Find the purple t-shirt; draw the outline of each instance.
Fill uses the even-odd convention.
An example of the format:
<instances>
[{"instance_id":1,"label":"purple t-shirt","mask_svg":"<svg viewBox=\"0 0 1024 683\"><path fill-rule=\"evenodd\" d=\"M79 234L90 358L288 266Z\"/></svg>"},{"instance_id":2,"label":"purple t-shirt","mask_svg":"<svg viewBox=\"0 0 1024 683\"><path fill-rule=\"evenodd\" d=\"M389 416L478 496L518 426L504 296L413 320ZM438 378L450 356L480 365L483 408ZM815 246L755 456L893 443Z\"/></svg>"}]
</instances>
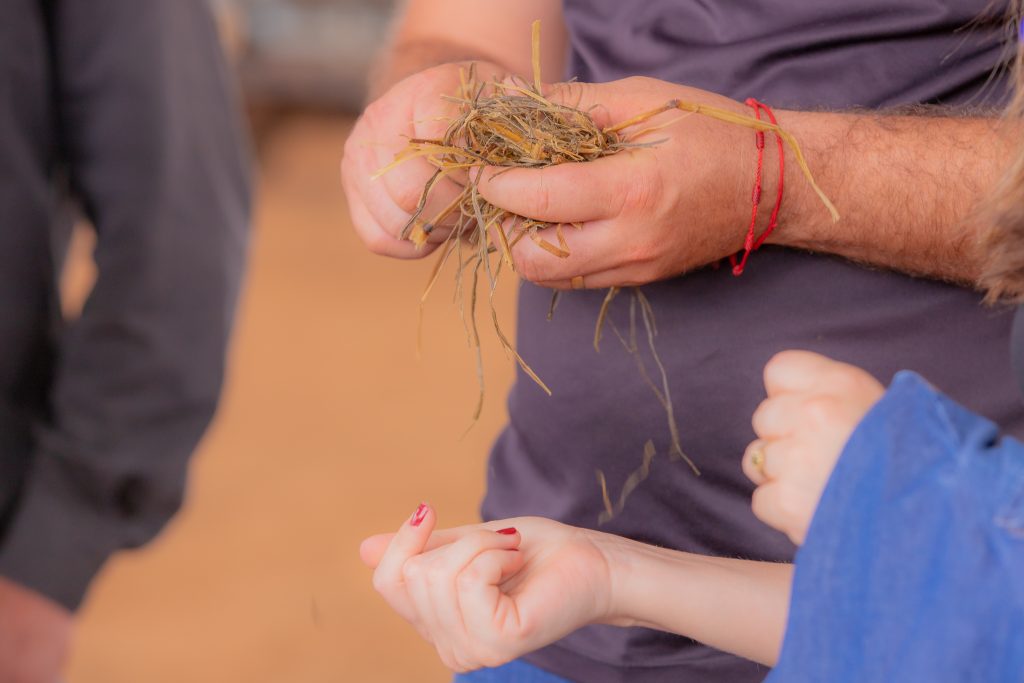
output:
<instances>
[{"instance_id":1,"label":"purple t-shirt","mask_svg":"<svg viewBox=\"0 0 1024 683\"><path fill-rule=\"evenodd\" d=\"M1024 418L1007 359L1010 316L981 306L977 293L945 284L862 267L835 258L770 247L755 253L743 277L733 277L729 268L710 268L645 287L658 323L657 347L668 372L684 450L703 472L698 478L684 463L665 459L669 444L665 413L614 336L607 334L600 355L590 346L603 291L566 292L551 323L545 320L551 293L528 283L520 291L518 347L524 357L555 392L549 399L521 373L509 397L510 422L492 451L483 513L486 519L535 514L582 526L596 526L603 505L594 470L604 470L613 497L641 462L644 442L653 439L658 451L648 479L630 496L623 511L601 529L662 546L710 555L779 561L790 561L795 550L785 537L755 520L750 509L751 486L740 469L741 454L753 435L749 417L764 395L761 369L774 352L791 348L809 349L865 368L884 381L903 368L916 370L961 403L1017 434L1024 434ZM728 3L687 0L567 0L563 3L572 46L569 76L596 83L641 74L703 88L741 100L753 96L778 108L882 108L917 103L964 104L1001 103L1006 84L1000 79L986 86L989 74L1002 57L1002 2L992 11L996 18L962 29L987 8L987 0L734 0ZM590 626L527 659L570 680L588 683L760 681L766 668L678 637L650 630ZM621 294L612 313L621 327L627 324L629 295Z\"/></svg>"}]
</instances>

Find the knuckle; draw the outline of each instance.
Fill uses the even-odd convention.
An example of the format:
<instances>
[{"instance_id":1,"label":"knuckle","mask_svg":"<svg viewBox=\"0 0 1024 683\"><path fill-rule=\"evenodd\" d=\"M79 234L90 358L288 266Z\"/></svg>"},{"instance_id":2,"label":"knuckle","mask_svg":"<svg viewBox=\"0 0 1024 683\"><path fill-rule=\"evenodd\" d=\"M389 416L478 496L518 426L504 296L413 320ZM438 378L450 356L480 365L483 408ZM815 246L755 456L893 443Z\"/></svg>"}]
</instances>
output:
<instances>
[{"instance_id":1,"label":"knuckle","mask_svg":"<svg viewBox=\"0 0 1024 683\"><path fill-rule=\"evenodd\" d=\"M525 642L529 642L533 640L540 627L537 618L528 614L524 615L520 614L520 619L518 632L520 641Z\"/></svg>"},{"instance_id":2,"label":"knuckle","mask_svg":"<svg viewBox=\"0 0 1024 683\"><path fill-rule=\"evenodd\" d=\"M766 378L774 377L785 373L798 356L799 352L792 350L783 350L772 356L765 365L764 374Z\"/></svg>"},{"instance_id":3,"label":"knuckle","mask_svg":"<svg viewBox=\"0 0 1024 683\"><path fill-rule=\"evenodd\" d=\"M520 275L526 280L532 282L537 282L542 281L543 269L539 263L539 259L533 254L524 250L520 252L520 256L516 263L516 267ZM527 247L538 249L540 248L530 243Z\"/></svg>"},{"instance_id":4,"label":"knuckle","mask_svg":"<svg viewBox=\"0 0 1024 683\"><path fill-rule=\"evenodd\" d=\"M802 407L804 413L812 425L819 427L826 427L832 424L839 418L840 412L839 402L834 397L825 395L814 395L804 400Z\"/></svg>"},{"instance_id":5,"label":"knuckle","mask_svg":"<svg viewBox=\"0 0 1024 683\"><path fill-rule=\"evenodd\" d=\"M442 567L435 564L429 564L421 570L421 579L425 584L433 586L442 583L446 577L446 573Z\"/></svg>"},{"instance_id":6,"label":"knuckle","mask_svg":"<svg viewBox=\"0 0 1024 683\"><path fill-rule=\"evenodd\" d=\"M833 393L840 395L848 395L855 392L863 386L863 378L857 370L849 366L840 366L833 367L827 378L828 384Z\"/></svg>"},{"instance_id":7,"label":"knuckle","mask_svg":"<svg viewBox=\"0 0 1024 683\"><path fill-rule=\"evenodd\" d=\"M456 585L461 590L471 589L479 585L483 579L479 571L473 567L468 567L459 574L456 579Z\"/></svg>"},{"instance_id":8,"label":"knuckle","mask_svg":"<svg viewBox=\"0 0 1024 683\"><path fill-rule=\"evenodd\" d=\"M372 578L372 585L375 591L382 594L386 593L391 589L392 583L389 579L385 577L378 572L375 572Z\"/></svg>"},{"instance_id":9,"label":"knuckle","mask_svg":"<svg viewBox=\"0 0 1024 683\"><path fill-rule=\"evenodd\" d=\"M772 404L770 399L761 402L755 410L750 421L755 432L758 436L762 436L768 432L770 428Z\"/></svg>"},{"instance_id":10,"label":"knuckle","mask_svg":"<svg viewBox=\"0 0 1024 683\"><path fill-rule=\"evenodd\" d=\"M420 201L423 190L423 182L418 186L413 182L400 182L389 186L389 192L395 204L403 211L409 214L415 211Z\"/></svg>"},{"instance_id":11,"label":"knuckle","mask_svg":"<svg viewBox=\"0 0 1024 683\"><path fill-rule=\"evenodd\" d=\"M625 212L637 213L641 215L649 215L657 204L662 192L662 181L657 174L643 174L634 178L628 183L622 196L620 213Z\"/></svg>"},{"instance_id":12,"label":"knuckle","mask_svg":"<svg viewBox=\"0 0 1024 683\"><path fill-rule=\"evenodd\" d=\"M369 231L364 235L364 242L368 250L374 254L384 256L389 255L393 252L396 240L382 229L378 227Z\"/></svg>"},{"instance_id":13,"label":"knuckle","mask_svg":"<svg viewBox=\"0 0 1024 683\"><path fill-rule=\"evenodd\" d=\"M416 556L407 560L402 566L402 573L403 579L407 582L416 582L420 581L424 578L425 570L423 564Z\"/></svg>"},{"instance_id":14,"label":"knuckle","mask_svg":"<svg viewBox=\"0 0 1024 683\"><path fill-rule=\"evenodd\" d=\"M541 170L538 176L540 180L535 190L529 195L529 199L527 205L528 217L539 219L548 216L552 205L552 192L550 186L545 180L545 172Z\"/></svg>"},{"instance_id":15,"label":"knuckle","mask_svg":"<svg viewBox=\"0 0 1024 683\"><path fill-rule=\"evenodd\" d=\"M393 110L393 106L391 103L392 97L389 97L389 92L368 104L365 108L362 116L357 124L361 123L365 126L370 125L374 122L380 121L388 118Z\"/></svg>"}]
</instances>

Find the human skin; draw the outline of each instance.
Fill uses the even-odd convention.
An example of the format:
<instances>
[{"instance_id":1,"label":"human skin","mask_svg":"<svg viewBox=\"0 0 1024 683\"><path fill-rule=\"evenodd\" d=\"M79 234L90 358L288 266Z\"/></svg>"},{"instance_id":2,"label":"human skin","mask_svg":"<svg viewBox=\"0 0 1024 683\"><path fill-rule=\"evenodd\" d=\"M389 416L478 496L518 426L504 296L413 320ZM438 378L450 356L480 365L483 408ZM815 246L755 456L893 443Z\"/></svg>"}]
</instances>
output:
<instances>
[{"instance_id":1,"label":"human skin","mask_svg":"<svg viewBox=\"0 0 1024 683\"><path fill-rule=\"evenodd\" d=\"M68 655L73 627L73 617L66 609L37 593L0 576L0 683L56 683Z\"/></svg>"},{"instance_id":2,"label":"human skin","mask_svg":"<svg viewBox=\"0 0 1024 683\"><path fill-rule=\"evenodd\" d=\"M365 540L361 557L375 569L375 588L433 644L446 664L458 670L504 662L590 622L649 626L685 635L771 666L777 657L784 628L792 568L787 565L695 556L543 520L524 518L431 533L436 521L431 510L420 526L403 525L398 533ZM982 265L972 211L1009 162L1020 129L985 118L776 111L779 123L799 140L818 183L843 215L835 225L788 155L785 200L772 244L837 255L875 266L967 284L975 283ZM588 163L483 174L480 193L499 207L540 220L583 223L583 229L564 231L572 254L561 260L523 240L513 253L517 269L526 280L563 289L580 275L591 288L641 284L685 273L733 254L741 248L749 215L755 154L751 130L690 115L659 132L661 144ZM530 74L527 37L532 18L543 19L545 75L564 73L565 31L557 4L541 0L506 3L465 0L411 0L397 21L393 43L373 81L374 100L358 122L346 146L341 173L356 230L373 253L410 259L427 255L446 234L438 229L425 249L397 238L433 169L422 159L412 160L375 181L369 178L405 145L402 135L430 137L442 130L440 93L452 92L468 59L480 62L482 74ZM760 410L753 424L766 449L765 475L744 460L745 471L759 485L752 506L761 519L800 541L845 440L882 390L850 366L793 354L775 359L768 367L804 383L769 387L768 407ZM554 87L550 97L592 109L599 125L613 124L678 98L751 114L743 104L709 93L645 77L608 83ZM775 196L778 165L771 144L766 146L764 196ZM493 617L492 629L465 629L467 617L484 620ZM449 184L431 201L444 206L457 189ZM511 539L493 531L506 525L518 529ZM532 559L560 557L554 570ZM858 390L836 394L835 383ZM788 403L795 413L771 408ZM671 111L651 123L671 120Z\"/></svg>"},{"instance_id":3,"label":"human skin","mask_svg":"<svg viewBox=\"0 0 1024 683\"><path fill-rule=\"evenodd\" d=\"M541 518L517 518L436 531L436 512L423 506L395 533L366 538L360 549L362 560L375 569L374 586L389 604L435 646L445 665L458 671L500 664L553 642L583 626L596 623L656 628L682 635L770 666L776 662L784 633L792 576L792 565L710 557L660 548L593 530L577 528ZM809 352L789 351L776 355L765 368L767 398L755 412L752 422L759 439L750 446L764 448L765 463L758 469L745 457L744 470L758 486L751 505L758 518L801 544L821 495L850 434L883 392L881 385L863 370Z\"/></svg>"},{"instance_id":4,"label":"human skin","mask_svg":"<svg viewBox=\"0 0 1024 683\"><path fill-rule=\"evenodd\" d=\"M838 207L843 219L834 224L787 149L785 195L778 227L767 243L847 257L861 263L967 284L976 282L982 262L973 210L1009 164L1021 127L992 118L789 111L775 110L780 125L796 137L820 186ZM512 254L519 274L534 283L565 289L579 275L590 288L642 284L684 273L735 254L742 246L750 213L750 196L756 154L750 129L692 114L657 132L663 143L586 163L485 173L480 184L481 196L500 207L539 220L583 224L583 229L564 231L571 256L560 259L522 240ZM411 0L397 20L392 44L372 79L373 100L348 139L342 164L343 183L357 232L373 253L411 259L431 253L397 238L433 169L424 159L411 160L374 181L370 176L388 163L411 135L435 137L444 129L442 118L453 110L438 97L456 89L459 68L478 60L482 76L531 73L527 36L532 19L541 17L544 27L544 74L564 73L565 31L558 4L539 0L510 3L488 2L485 11L474 0ZM747 106L716 94L639 76L605 84L573 84L554 88L552 97L590 110L600 126L613 124L676 99L710 104L751 116ZM775 145L765 147L763 196L773 197L779 179ZM426 211L448 204L457 187L448 179ZM656 124L672 120L670 111L651 121ZM433 235L434 245L447 235L441 229Z\"/></svg>"},{"instance_id":5,"label":"human skin","mask_svg":"<svg viewBox=\"0 0 1024 683\"><path fill-rule=\"evenodd\" d=\"M767 524L787 534L795 544L802 545L815 509L843 448L859 422L884 393L884 387L872 376L862 369L806 351L785 351L774 356L765 367L764 380L767 396L753 414L752 424L757 437L747 448L743 460L743 471L757 486L752 498L752 507L756 516ZM763 463L758 467L751 458L758 449L763 457Z\"/></svg>"}]
</instances>

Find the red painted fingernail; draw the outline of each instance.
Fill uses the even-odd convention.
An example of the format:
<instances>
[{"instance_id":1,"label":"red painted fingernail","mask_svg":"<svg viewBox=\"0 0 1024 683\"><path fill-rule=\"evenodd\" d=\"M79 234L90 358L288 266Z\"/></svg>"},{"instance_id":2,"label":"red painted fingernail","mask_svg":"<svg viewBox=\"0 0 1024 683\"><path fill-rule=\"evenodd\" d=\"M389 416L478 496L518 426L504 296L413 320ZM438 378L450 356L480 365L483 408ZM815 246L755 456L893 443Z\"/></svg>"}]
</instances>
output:
<instances>
[{"instance_id":1,"label":"red painted fingernail","mask_svg":"<svg viewBox=\"0 0 1024 683\"><path fill-rule=\"evenodd\" d=\"M410 520L410 525L417 528L423 521L429 509L425 503L421 503L412 516Z\"/></svg>"},{"instance_id":2,"label":"red painted fingernail","mask_svg":"<svg viewBox=\"0 0 1024 683\"><path fill-rule=\"evenodd\" d=\"M517 533L517 529L513 527L505 528L496 531L496 533L504 535L513 535Z\"/></svg>"}]
</instances>

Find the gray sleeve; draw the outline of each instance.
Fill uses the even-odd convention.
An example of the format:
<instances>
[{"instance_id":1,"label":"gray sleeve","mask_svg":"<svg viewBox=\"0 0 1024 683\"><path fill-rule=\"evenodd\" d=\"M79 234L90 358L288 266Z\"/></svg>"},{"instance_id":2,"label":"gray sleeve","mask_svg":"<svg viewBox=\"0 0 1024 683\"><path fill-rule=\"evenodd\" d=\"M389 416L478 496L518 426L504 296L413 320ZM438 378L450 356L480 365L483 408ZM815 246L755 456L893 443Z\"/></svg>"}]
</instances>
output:
<instances>
[{"instance_id":1,"label":"gray sleeve","mask_svg":"<svg viewBox=\"0 0 1024 683\"><path fill-rule=\"evenodd\" d=\"M60 341L50 418L38 426L31 468L0 551L0 573L75 609L94 574L113 551L146 543L181 506L188 459L214 413L222 383L226 350L243 269L250 208L249 159L233 92L206 0L59 0L50 3L59 132L73 192L96 229L98 280L79 320L67 326Z\"/></svg>"}]
</instances>

